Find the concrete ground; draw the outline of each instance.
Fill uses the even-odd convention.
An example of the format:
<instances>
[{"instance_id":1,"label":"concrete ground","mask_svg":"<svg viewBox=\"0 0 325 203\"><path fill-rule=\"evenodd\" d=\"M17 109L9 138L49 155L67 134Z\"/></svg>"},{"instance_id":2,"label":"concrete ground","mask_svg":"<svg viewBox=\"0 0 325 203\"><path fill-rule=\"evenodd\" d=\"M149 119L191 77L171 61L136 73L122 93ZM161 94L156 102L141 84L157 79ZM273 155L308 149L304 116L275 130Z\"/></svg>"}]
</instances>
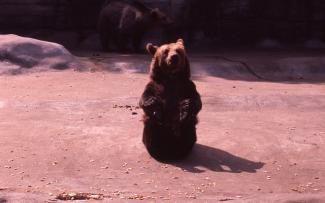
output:
<instances>
[{"instance_id":1,"label":"concrete ground","mask_svg":"<svg viewBox=\"0 0 325 203\"><path fill-rule=\"evenodd\" d=\"M191 55L193 78L202 97L203 109L199 114L200 122L197 127L198 141L192 153L186 160L170 163L160 163L150 157L141 142L142 124L142 110L137 108L138 100L148 80L147 67L150 60L147 56L85 55L83 71L36 72L13 76L7 75L0 76L0 202L61 202L54 197L63 192L86 192L105 195L103 201L128 202L135 201L156 202L325 202L325 122L325 83L322 65L325 59L320 55L302 55L296 54L286 57L281 55L263 54L257 56L246 54L233 54L230 60L222 54L205 56ZM316 73L307 70L311 62ZM288 70L288 63L294 65ZM295 64L306 64L299 67ZM263 67L269 63L274 65Z\"/></svg>"}]
</instances>

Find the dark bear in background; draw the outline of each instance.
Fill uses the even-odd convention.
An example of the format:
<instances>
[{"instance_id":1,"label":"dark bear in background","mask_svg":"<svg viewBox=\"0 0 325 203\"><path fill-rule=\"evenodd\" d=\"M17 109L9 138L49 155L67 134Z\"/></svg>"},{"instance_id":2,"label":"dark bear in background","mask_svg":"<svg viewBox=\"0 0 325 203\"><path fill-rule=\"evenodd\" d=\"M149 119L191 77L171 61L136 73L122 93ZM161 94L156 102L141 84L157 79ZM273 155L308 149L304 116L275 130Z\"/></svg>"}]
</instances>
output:
<instances>
[{"instance_id":1,"label":"dark bear in background","mask_svg":"<svg viewBox=\"0 0 325 203\"><path fill-rule=\"evenodd\" d=\"M195 85L190 78L190 65L185 51L183 39L179 39L176 43L167 44L159 47L148 44L147 51L154 56L151 63L150 81L146 86L139 103L140 107L144 110L144 121L143 142L151 156L160 161L170 161L184 158L188 155L196 141L196 133L197 115L202 107L200 96L196 89Z\"/></svg>"},{"instance_id":2,"label":"dark bear in background","mask_svg":"<svg viewBox=\"0 0 325 203\"><path fill-rule=\"evenodd\" d=\"M100 34L102 47L106 51L110 50L111 46L115 46L118 50L123 52L128 51L140 51L140 45L143 37L148 30L156 26L167 26L172 23L171 19L157 8L153 9L149 8L142 3L136 0L108 0L105 4L99 15L98 28Z\"/></svg>"}]
</instances>

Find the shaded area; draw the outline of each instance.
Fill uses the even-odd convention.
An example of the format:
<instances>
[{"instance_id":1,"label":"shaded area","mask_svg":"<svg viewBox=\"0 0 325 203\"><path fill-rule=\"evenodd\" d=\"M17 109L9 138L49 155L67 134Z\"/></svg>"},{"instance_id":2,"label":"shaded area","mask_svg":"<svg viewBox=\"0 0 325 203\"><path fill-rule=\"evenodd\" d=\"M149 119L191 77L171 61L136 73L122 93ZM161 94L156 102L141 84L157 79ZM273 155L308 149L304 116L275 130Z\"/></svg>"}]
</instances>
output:
<instances>
[{"instance_id":1,"label":"shaded area","mask_svg":"<svg viewBox=\"0 0 325 203\"><path fill-rule=\"evenodd\" d=\"M199 80L207 76L217 77L232 80L237 80L263 82L303 83L321 83L325 82L325 57L319 52L302 51L298 53L294 52L281 51L277 52L239 50L233 53L219 51L209 54L189 54L193 79ZM122 73L138 73L147 74L149 71L149 67L151 60L150 56L144 55L131 55L109 54L100 54L90 57L84 54L81 60L90 62L89 65L94 67L94 71L104 71Z\"/></svg>"},{"instance_id":2,"label":"shaded area","mask_svg":"<svg viewBox=\"0 0 325 203\"><path fill-rule=\"evenodd\" d=\"M169 14L177 21L177 25L175 29L176 35L184 35L190 41L198 42L215 40L230 43L244 43L255 42L264 38L273 38L283 42L299 42L313 38L325 39L325 30L323 25L325 18L323 11L325 7L324 1L320 0L266 0L262 1L256 0L242 0L238 1L220 0L206 0L202 1L198 0L137 0L153 8L157 7ZM57 0L53 1L18 0L14 1L0 1L0 7L1 11L0 16L0 32L8 33L17 32L29 34L35 29L64 30L69 30L79 33L79 37L86 36L88 31L95 31L99 13L104 4L105 0Z\"/></svg>"},{"instance_id":3,"label":"shaded area","mask_svg":"<svg viewBox=\"0 0 325 203\"><path fill-rule=\"evenodd\" d=\"M188 158L183 161L175 163L171 163L171 164L186 170L190 172L196 173L200 173L206 171L200 168L204 168L213 171L218 172L241 173L241 172L256 173L258 169L260 169L264 166L264 162L256 162L243 158L234 155L228 152L222 150L199 144L196 144L192 152Z\"/></svg>"},{"instance_id":4,"label":"shaded area","mask_svg":"<svg viewBox=\"0 0 325 203\"><path fill-rule=\"evenodd\" d=\"M252 57L232 57L214 56L214 59L208 64L193 63L194 66L199 67L204 70L204 73L209 76L218 77L233 80L256 81L295 83L320 83L325 82L325 58L317 55L308 57L287 56L285 53L283 56L280 55L274 58L270 57L250 56ZM194 72L199 69L194 67Z\"/></svg>"},{"instance_id":5,"label":"shaded area","mask_svg":"<svg viewBox=\"0 0 325 203\"><path fill-rule=\"evenodd\" d=\"M0 198L0 203L7 203L7 200L3 198Z\"/></svg>"},{"instance_id":6,"label":"shaded area","mask_svg":"<svg viewBox=\"0 0 325 203\"><path fill-rule=\"evenodd\" d=\"M258 0L242 0L238 1L220 0L208 0L204 1L196 0L188 0L179 14L183 24L190 38L197 38L198 32L200 32L202 42L207 39L218 39L223 42L240 44L254 42L264 38L269 38L276 39L282 42L289 43L297 43L312 38L317 38L324 39L324 25L323 27L324 17L322 14L325 5L323 1L317 0L266 0L262 1Z\"/></svg>"},{"instance_id":7,"label":"shaded area","mask_svg":"<svg viewBox=\"0 0 325 203\"><path fill-rule=\"evenodd\" d=\"M221 49L202 54L189 52L192 76L197 79L207 76L218 77L233 80L256 81L302 83L320 83L325 82L325 58L322 50L314 51L303 50L299 51L287 50L267 51L247 49L234 49L227 51ZM43 70L62 70L72 68L79 70L104 71L122 73L148 73L151 60L150 55L137 54L127 55L115 54L95 53L91 56L89 52L81 54L77 53L80 57L78 62L73 55L61 45L13 35L2 35L0 38L0 74L18 74L25 73L27 69L34 69L27 71L32 72Z\"/></svg>"}]
</instances>

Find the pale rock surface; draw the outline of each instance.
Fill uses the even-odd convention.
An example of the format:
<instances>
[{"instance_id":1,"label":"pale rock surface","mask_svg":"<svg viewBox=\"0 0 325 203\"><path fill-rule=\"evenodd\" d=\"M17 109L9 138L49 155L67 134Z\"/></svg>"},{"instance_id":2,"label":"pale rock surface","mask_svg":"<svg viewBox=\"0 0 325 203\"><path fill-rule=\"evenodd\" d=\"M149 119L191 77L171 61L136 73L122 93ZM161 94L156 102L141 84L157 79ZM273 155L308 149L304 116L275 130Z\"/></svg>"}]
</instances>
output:
<instances>
[{"instance_id":1,"label":"pale rock surface","mask_svg":"<svg viewBox=\"0 0 325 203\"><path fill-rule=\"evenodd\" d=\"M18 74L32 68L39 71L42 70L48 70L53 69L60 70L77 67L78 63L75 57L67 50L63 46L59 44L28 38L22 37L15 35L0 35L0 74Z\"/></svg>"}]
</instances>

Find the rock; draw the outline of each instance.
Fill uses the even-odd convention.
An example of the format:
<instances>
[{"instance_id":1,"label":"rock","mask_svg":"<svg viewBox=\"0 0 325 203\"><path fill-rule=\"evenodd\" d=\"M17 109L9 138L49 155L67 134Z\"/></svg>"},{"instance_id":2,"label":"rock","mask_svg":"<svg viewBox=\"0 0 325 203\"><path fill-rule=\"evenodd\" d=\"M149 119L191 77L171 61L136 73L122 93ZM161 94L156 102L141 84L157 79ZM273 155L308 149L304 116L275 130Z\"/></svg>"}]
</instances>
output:
<instances>
[{"instance_id":1,"label":"rock","mask_svg":"<svg viewBox=\"0 0 325 203\"><path fill-rule=\"evenodd\" d=\"M0 74L18 74L26 71L27 69L36 68L39 70L44 70L51 69L62 70L70 68L75 67L78 63L75 57L61 45L59 44L43 41L38 40L30 38L21 37L16 35L0 35Z\"/></svg>"}]
</instances>

